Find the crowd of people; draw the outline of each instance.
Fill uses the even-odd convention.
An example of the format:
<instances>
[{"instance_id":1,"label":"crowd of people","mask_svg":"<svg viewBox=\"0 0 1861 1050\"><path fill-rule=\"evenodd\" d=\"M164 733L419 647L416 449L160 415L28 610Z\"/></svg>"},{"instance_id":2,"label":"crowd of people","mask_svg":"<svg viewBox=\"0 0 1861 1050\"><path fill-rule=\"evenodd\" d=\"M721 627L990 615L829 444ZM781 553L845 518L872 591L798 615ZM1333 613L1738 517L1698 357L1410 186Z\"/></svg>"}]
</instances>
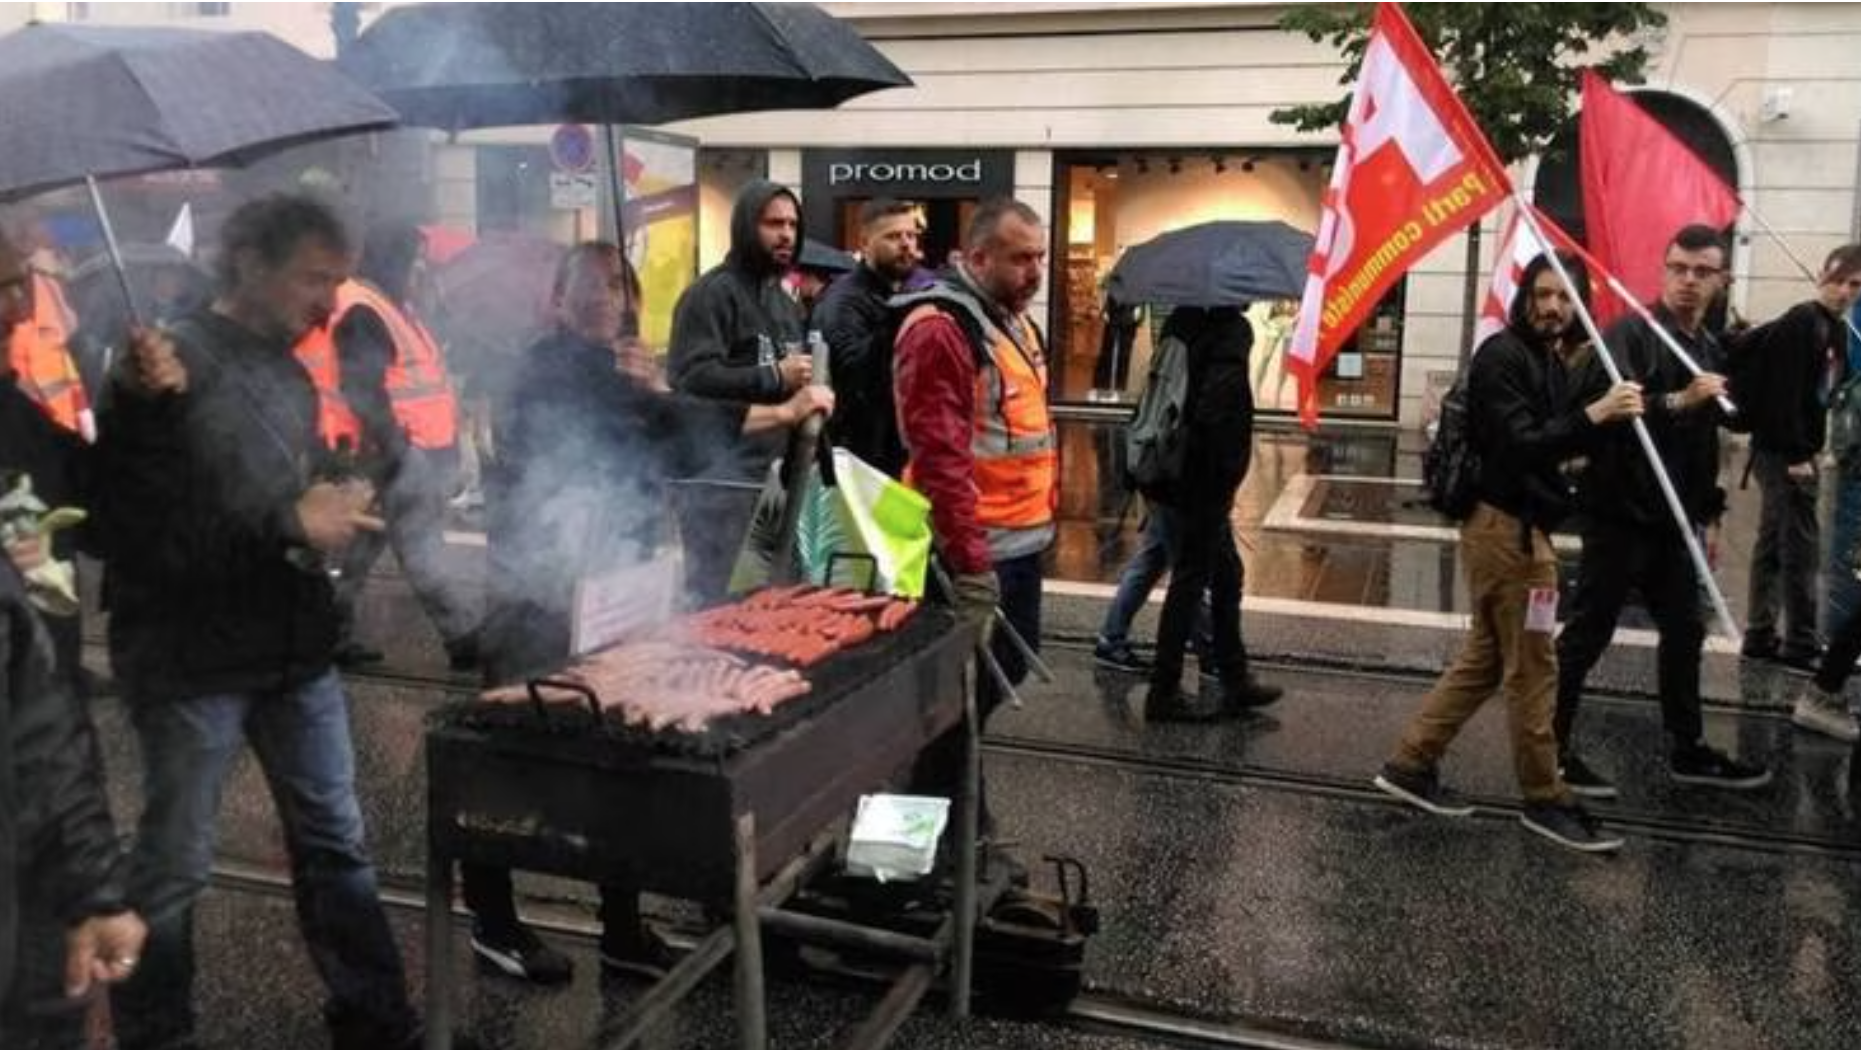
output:
<instances>
[{"instance_id":1,"label":"crowd of people","mask_svg":"<svg viewBox=\"0 0 1861 1050\"><path fill-rule=\"evenodd\" d=\"M73 1046L84 1000L108 983L116 1036L124 1050L180 1050L195 1045L193 914L212 870L216 809L235 760L251 750L277 803L301 931L327 991L325 1017L337 1050L418 1046L422 1035L366 844L341 670L380 660L355 634L358 593L389 544L457 670L502 685L558 668L570 657L579 582L681 546L693 603L721 598L750 505L792 427L826 414L833 440L927 496L946 601L1002 672L980 680L983 721L1024 677L1042 632L1042 563L1055 541L1061 476L1044 335L1027 312L1045 278L1048 232L1034 208L1007 198L978 205L948 266L925 272L915 207L876 199L860 213L858 261L804 306L783 283L801 255L802 202L786 187L756 182L736 202L729 255L678 301L664 372L637 343L640 284L619 246L593 240L565 251L551 285L550 320L494 395L484 467L489 565L484 610L463 599L446 567L440 526L458 468L461 425L442 345L423 320L424 239L416 226L380 222L357 238L329 205L302 195L246 202L221 227L213 297L153 328L130 325L89 409L34 354L82 319L35 314L52 297L22 251L0 237L0 323L12 363L0 388L0 468L28 476L49 505L82 507L90 518L64 538L10 540L0 572L0 739L0 866L21 876L0 894L0 1037L7 1046ZM1659 694L1675 780L1728 788L1758 787L1770 772L1705 743L1698 685L1704 628L1698 581L1677 530L1709 529L1725 508L1716 477L1726 394L1740 403L1764 500L1744 654L1815 670L1794 710L1801 727L1851 741L1861 736L1839 693L1861 650L1861 608L1815 627L1816 573L1853 574L1853 550L1819 551L1814 513L1825 404L1845 381L1843 316L1861 294L1861 245L1830 254L1818 298L1726 349L1704 322L1727 277L1728 248L1715 230L1688 226L1672 238L1660 302L1615 326L1605 341L1626 379L1612 379L1574 319L1589 282L1573 258L1569 285L1545 257L1527 266L1508 326L1475 353L1468 382L1482 473L1460 537L1473 614L1470 634L1375 780L1381 789L1439 816L1471 813L1438 772L1457 731L1492 694L1504 692L1526 827L1573 849L1602 852L1622 846L1576 800L1614 792L1577 746L1578 700L1632 587L1660 628ZM1234 718L1283 696L1253 674L1241 633L1242 569L1230 517L1252 450L1251 328L1237 304L1177 305L1162 330L1188 354L1180 473L1145 488L1146 540L1107 615L1096 655L1114 669L1148 676L1150 722ZM145 767L133 847L121 853L105 800L81 671L77 617L37 600L27 574L80 549L103 563L110 660ZM560 984L573 969L517 916L509 871L476 865L463 872L476 954L497 973ZM661 974L672 952L641 914L635 886L601 885L602 969ZM912 790L954 796L965 749L960 729L929 747L910 776ZM1552 531L1573 520L1585 543L1563 633ZM1141 657L1128 636L1137 605L1169 573L1154 657ZM1673 520L1629 422L1645 424L1687 517ZM803 335L812 328L831 348L832 388L816 383ZM1191 652L1216 689L1212 706L1183 684ZM684 478L720 483L678 502L668 492ZM1657 324L1701 365L1695 374L1657 338ZM1838 485L1861 487L1861 464L1842 460ZM982 835L997 838L985 793Z\"/></svg>"}]
</instances>

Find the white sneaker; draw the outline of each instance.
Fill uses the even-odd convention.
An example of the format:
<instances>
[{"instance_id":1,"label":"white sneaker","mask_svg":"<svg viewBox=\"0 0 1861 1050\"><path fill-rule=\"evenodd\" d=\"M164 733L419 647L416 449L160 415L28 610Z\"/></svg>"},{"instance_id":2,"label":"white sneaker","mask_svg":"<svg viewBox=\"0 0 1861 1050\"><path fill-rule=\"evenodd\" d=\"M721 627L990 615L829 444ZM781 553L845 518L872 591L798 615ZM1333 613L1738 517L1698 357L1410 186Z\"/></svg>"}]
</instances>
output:
<instances>
[{"instance_id":1,"label":"white sneaker","mask_svg":"<svg viewBox=\"0 0 1861 1050\"><path fill-rule=\"evenodd\" d=\"M1847 709L1840 695L1826 693L1812 683L1806 686L1799 695L1794 706L1791 720L1797 727L1845 742L1852 743L1861 740L1861 724Z\"/></svg>"}]
</instances>

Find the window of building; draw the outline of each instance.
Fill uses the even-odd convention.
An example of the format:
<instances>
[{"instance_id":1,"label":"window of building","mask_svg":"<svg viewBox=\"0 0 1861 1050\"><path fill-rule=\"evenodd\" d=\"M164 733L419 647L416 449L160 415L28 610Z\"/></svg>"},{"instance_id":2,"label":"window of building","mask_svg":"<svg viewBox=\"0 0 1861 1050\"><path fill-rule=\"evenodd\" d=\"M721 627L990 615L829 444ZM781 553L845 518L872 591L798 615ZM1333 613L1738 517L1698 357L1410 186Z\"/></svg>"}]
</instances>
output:
<instances>
[{"instance_id":1,"label":"window of building","mask_svg":"<svg viewBox=\"0 0 1861 1050\"><path fill-rule=\"evenodd\" d=\"M66 7L66 22L80 22L89 20L91 4L87 2L67 2Z\"/></svg>"}]
</instances>

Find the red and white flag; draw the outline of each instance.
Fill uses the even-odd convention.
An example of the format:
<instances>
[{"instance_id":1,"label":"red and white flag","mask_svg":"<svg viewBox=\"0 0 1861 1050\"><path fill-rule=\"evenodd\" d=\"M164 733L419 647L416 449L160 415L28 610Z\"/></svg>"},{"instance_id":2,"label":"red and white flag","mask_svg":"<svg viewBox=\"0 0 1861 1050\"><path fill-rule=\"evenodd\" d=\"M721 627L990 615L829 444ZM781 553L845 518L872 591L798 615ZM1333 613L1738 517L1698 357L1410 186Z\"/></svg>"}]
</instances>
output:
<instances>
[{"instance_id":1,"label":"red and white flag","mask_svg":"<svg viewBox=\"0 0 1861 1050\"><path fill-rule=\"evenodd\" d=\"M1614 273L1641 303L1653 303L1660 295L1665 251L1674 234L1687 224L1700 223L1720 229L1733 224L1742 207L1738 197L1717 173L1669 130L1592 70L1586 70L1583 80L1579 135L1586 238L1591 253ZM1609 296L1598 308L1598 322L1606 324L1626 309Z\"/></svg>"},{"instance_id":2,"label":"red and white flag","mask_svg":"<svg viewBox=\"0 0 1861 1050\"><path fill-rule=\"evenodd\" d=\"M1341 135L1342 140L1327 193L1299 317L1288 350L1288 363L1299 382L1301 417L1307 427L1317 424L1316 379L1390 286L1432 248L1486 214L1512 192L1505 170L1397 4L1379 3Z\"/></svg>"},{"instance_id":3,"label":"red and white flag","mask_svg":"<svg viewBox=\"0 0 1861 1050\"><path fill-rule=\"evenodd\" d=\"M1487 339L1506 328L1513 300L1518 292L1524 270L1534 258L1547 250L1529 224L1522 222L1516 206L1509 213L1503 229L1488 290L1481 303L1475 329L1473 350L1477 350ZM1534 208L1533 213L1539 225L1560 250L1580 255L1581 251L1567 234L1540 211ZM1592 273L1591 281L1593 288L1600 274Z\"/></svg>"}]
</instances>

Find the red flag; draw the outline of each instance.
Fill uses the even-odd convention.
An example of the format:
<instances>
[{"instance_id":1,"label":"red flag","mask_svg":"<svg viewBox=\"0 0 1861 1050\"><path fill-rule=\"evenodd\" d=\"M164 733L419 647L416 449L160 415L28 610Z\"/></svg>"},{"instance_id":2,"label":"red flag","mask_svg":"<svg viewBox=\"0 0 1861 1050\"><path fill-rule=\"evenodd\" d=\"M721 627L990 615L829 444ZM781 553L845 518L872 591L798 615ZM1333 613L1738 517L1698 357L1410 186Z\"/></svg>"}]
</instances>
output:
<instances>
[{"instance_id":1,"label":"red flag","mask_svg":"<svg viewBox=\"0 0 1861 1050\"><path fill-rule=\"evenodd\" d=\"M1503 167L1396 3L1379 3L1348 113L1312 256L1302 306L1288 351L1289 366L1299 380L1302 422L1315 426L1317 377L1390 286L1432 248L1484 215L1512 191Z\"/></svg>"},{"instance_id":2,"label":"red flag","mask_svg":"<svg viewBox=\"0 0 1861 1050\"><path fill-rule=\"evenodd\" d=\"M1741 206L1735 192L1686 145L1632 101L1618 93L1592 69L1584 72L1580 124L1581 177L1588 243L1591 254L1643 303L1653 303L1660 295L1665 249L1678 229L1695 222L1722 229L1735 221ZM1606 324L1625 310L1609 295L1599 302L1598 321Z\"/></svg>"}]
</instances>

